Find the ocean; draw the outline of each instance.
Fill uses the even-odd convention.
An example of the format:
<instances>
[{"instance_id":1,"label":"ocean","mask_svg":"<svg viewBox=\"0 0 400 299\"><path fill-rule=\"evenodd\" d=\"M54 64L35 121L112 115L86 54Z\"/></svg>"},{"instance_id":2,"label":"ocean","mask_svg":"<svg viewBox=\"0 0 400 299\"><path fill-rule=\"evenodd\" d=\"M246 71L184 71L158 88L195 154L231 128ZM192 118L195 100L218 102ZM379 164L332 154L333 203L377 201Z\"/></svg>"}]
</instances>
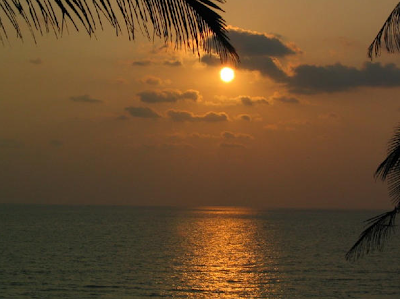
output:
<instances>
[{"instance_id":1,"label":"ocean","mask_svg":"<svg viewBox=\"0 0 400 299\"><path fill-rule=\"evenodd\" d=\"M375 215L380 211L275 210L261 210L227 207L181 208L157 207L56 206L33 205L0 205L0 298L52 298L102 298L113 299L136 298L294 298L361 298L398 299L400 294L400 239L397 234L389 241L383 252L377 252L354 262L347 262L344 257L347 250L353 245L363 228L363 220Z\"/></svg>"}]
</instances>

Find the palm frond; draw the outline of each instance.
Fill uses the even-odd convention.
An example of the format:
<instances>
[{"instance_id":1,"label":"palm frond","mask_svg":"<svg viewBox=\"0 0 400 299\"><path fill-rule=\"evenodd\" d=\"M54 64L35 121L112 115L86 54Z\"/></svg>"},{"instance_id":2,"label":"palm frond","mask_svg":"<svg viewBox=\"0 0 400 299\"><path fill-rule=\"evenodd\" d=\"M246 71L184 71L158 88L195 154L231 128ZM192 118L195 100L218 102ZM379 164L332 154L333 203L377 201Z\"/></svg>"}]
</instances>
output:
<instances>
[{"instance_id":1,"label":"palm frond","mask_svg":"<svg viewBox=\"0 0 400 299\"><path fill-rule=\"evenodd\" d=\"M382 250L385 242L390 236L394 232L395 222L395 218L400 209L398 205L394 210L384 213L369 219L366 222L368 226L361 234L358 240L346 254L346 260L355 260L375 250Z\"/></svg>"},{"instance_id":2,"label":"palm frond","mask_svg":"<svg viewBox=\"0 0 400 299\"><path fill-rule=\"evenodd\" d=\"M381 54L382 40L386 49L389 53L400 52L400 1L393 10L380 30L368 49L368 54L369 58L377 57Z\"/></svg>"},{"instance_id":3,"label":"palm frond","mask_svg":"<svg viewBox=\"0 0 400 299\"><path fill-rule=\"evenodd\" d=\"M177 48L189 49L198 54L201 49L208 53L212 50L216 51L222 61L231 60L238 63L239 58L227 35L225 20L216 12L224 12L216 3L224 3L226 0L0 0L0 40L9 39L8 31L11 27L15 31L17 38L23 39L24 31L29 31L35 40L35 32L43 33L53 31L57 37L62 35L64 30L68 30L68 24L72 25L77 31L82 26L89 35L93 36L98 27L103 28L102 20L106 19L115 29L116 35L122 34L121 23L125 24L129 39L133 40L137 31L141 32L150 39L156 37L163 39L165 43L174 43ZM210 39L214 42L212 48L205 41Z\"/></svg>"},{"instance_id":4,"label":"palm frond","mask_svg":"<svg viewBox=\"0 0 400 299\"><path fill-rule=\"evenodd\" d=\"M388 147L388 154L384 161L379 165L375 173L375 177L383 180L383 181L387 180L388 184L389 194L394 204L397 205L400 203L400 127L396 127L393 137L389 140Z\"/></svg>"}]
</instances>

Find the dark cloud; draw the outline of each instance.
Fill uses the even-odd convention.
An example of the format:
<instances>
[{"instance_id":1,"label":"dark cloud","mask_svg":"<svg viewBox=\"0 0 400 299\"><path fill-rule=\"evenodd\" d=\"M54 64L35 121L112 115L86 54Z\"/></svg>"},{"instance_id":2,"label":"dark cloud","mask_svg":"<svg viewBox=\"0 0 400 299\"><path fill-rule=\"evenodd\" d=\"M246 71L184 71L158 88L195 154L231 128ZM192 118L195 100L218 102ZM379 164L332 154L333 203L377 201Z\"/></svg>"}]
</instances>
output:
<instances>
[{"instance_id":1,"label":"dark cloud","mask_svg":"<svg viewBox=\"0 0 400 299\"><path fill-rule=\"evenodd\" d=\"M287 104L299 104L300 102L297 98L291 97L281 96L277 96L279 97L274 97L273 100L276 101Z\"/></svg>"},{"instance_id":2,"label":"dark cloud","mask_svg":"<svg viewBox=\"0 0 400 299\"><path fill-rule=\"evenodd\" d=\"M179 100L186 100L184 99L196 101L200 98L200 93L195 90L188 90L184 92L177 90L169 89L164 90L156 91L146 91L138 93L140 101L148 103L167 103L176 102Z\"/></svg>"},{"instance_id":3,"label":"dark cloud","mask_svg":"<svg viewBox=\"0 0 400 299\"><path fill-rule=\"evenodd\" d=\"M241 62L238 66L239 69L243 69L251 71L259 71L264 76L269 77L278 82L284 82L288 75L281 69L280 64L277 58L283 58L290 55L301 53L299 49L293 45L284 43L278 35L268 35L264 33L240 29L241 28L229 27L229 36L232 42L235 46L239 55L241 58ZM206 64L212 66L220 65L219 59L215 56L208 55L201 58L201 61Z\"/></svg>"},{"instance_id":4,"label":"dark cloud","mask_svg":"<svg viewBox=\"0 0 400 299\"><path fill-rule=\"evenodd\" d=\"M204 55L206 56L202 56L200 60L205 64L209 66L219 66L221 65L221 61L220 60L217 56L211 55Z\"/></svg>"},{"instance_id":5,"label":"dark cloud","mask_svg":"<svg viewBox=\"0 0 400 299\"><path fill-rule=\"evenodd\" d=\"M126 107L125 110L133 117L142 118L157 119L162 117L156 112L150 108L146 107L134 107L130 106L132 107Z\"/></svg>"},{"instance_id":6,"label":"dark cloud","mask_svg":"<svg viewBox=\"0 0 400 299\"><path fill-rule=\"evenodd\" d=\"M137 61L133 61L132 64L134 66L148 66L152 64L152 61L150 60L135 60Z\"/></svg>"},{"instance_id":7,"label":"dark cloud","mask_svg":"<svg viewBox=\"0 0 400 299\"><path fill-rule=\"evenodd\" d=\"M144 78L140 81L143 83L150 85L155 85L153 86L161 85L163 83L162 79L154 76L148 76Z\"/></svg>"},{"instance_id":8,"label":"dark cloud","mask_svg":"<svg viewBox=\"0 0 400 299\"><path fill-rule=\"evenodd\" d=\"M167 114L173 121L180 122L196 122L200 121L207 122L218 122L227 121L229 120L228 115L224 112L207 112L206 114L202 115L199 116L187 111L172 110L168 110Z\"/></svg>"},{"instance_id":9,"label":"dark cloud","mask_svg":"<svg viewBox=\"0 0 400 299\"><path fill-rule=\"evenodd\" d=\"M295 68L293 76L287 78L287 86L291 92L301 94L331 93L345 91L359 87L396 87L400 86L400 69L393 64L382 65L379 63L366 62L361 69L345 66L339 63L332 65L323 66L307 65L301 65Z\"/></svg>"},{"instance_id":10,"label":"dark cloud","mask_svg":"<svg viewBox=\"0 0 400 299\"><path fill-rule=\"evenodd\" d=\"M291 76L285 72L281 65L281 59L302 52L293 45L284 43L280 37L275 35L268 35L261 33L231 27L229 30L229 35L241 58L239 69L243 69L251 71L258 71L262 75L286 86L291 93L302 94L332 93L350 90L359 87L396 87L400 86L400 69L394 64L384 64L367 62L360 68L343 65L339 63L331 65L322 66L312 65L300 65L294 68ZM204 64L211 65L215 65L219 63L218 59L213 56L206 56L201 59ZM290 103L295 104L300 102L297 99L288 97L283 97L275 100L285 103ZM249 100L244 100L243 104L248 105L254 104Z\"/></svg>"},{"instance_id":11,"label":"dark cloud","mask_svg":"<svg viewBox=\"0 0 400 299\"><path fill-rule=\"evenodd\" d=\"M241 114L236 117L240 120L249 121L253 120L252 119L251 116L247 114Z\"/></svg>"},{"instance_id":12,"label":"dark cloud","mask_svg":"<svg viewBox=\"0 0 400 299\"><path fill-rule=\"evenodd\" d=\"M277 82L285 82L289 76L280 68L278 61L276 59L269 57L256 57L254 58L246 58L242 59L240 67L247 70L252 71L259 71L262 75L270 78Z\"/></svg>"},{"instance_id":13,"label":"dark cloud","mask_svg":"<svg viewBox=\"0 0 400 299\"><path fill-rule=\"evenodd\" d=\"M283 42L279 36L275 35L270 35L253 31L245 30L239 28L229 27L229 36L232 42L235 46L241 58L241 63L238 68L240 68L252 71L259 71L263 76L267 76L278 82L283 82L287 77L286 73L280 67L277 58L282 58L291 55L297 54L301 52L297 47Z\"/></svg>"},{"instance_id":14,"label":"dark cloud","mask_svg":"<svg viewBox=\"0 0 400 299\"><path fill-rule=\"evenodd\" d=\"M228 35L232 43L241 57L252 57L259 56L266 57L264 56L273 57L284 57L284 56L296 54L300 52L294 45L286 44L281 40L280 36L261 33L255 31L245 30L240 28L234 27L228 27Z\"/></svg>"},{"instance_id":15,"label":"dark cloud","mask_svg":"<svg viewBox=\"0 0 400 299\"><path fill-rule=\"evenodd\" d=\"M39 58L35 58L37 59L31 59L30 58L29 63L33 64L38 65L42 64L44 62Z\"/></svg>"},{"instance_id":16,"label":"dark cloud","mask_svg":"<svg viewBox=\"0 0 400 299\"><path fill-rule=\"evenodd\" d=\"M75 102L90 103L102 103L103 101L96 99L92 98L88 95L82 95L80 96L72 96L69 98L70 100Z\"/></svg>"},{"instance_id":17,"label":"dark cloud","mask_svg":"<svg viewBox=\"0 0 400 299\"><path fill-rule=\"evenodd\" d=\"M164 61L164 63L163 64L167 66L176 67L182 66L182 62L178 60L169 60L171 61L167 60L169 61Z\"/></svg>"},{"instance_id":18,"label":"dark cloud","mask_svg":"<svg viewBox=\"0 0 400 299\"><path fill-rule=\"evenodd\" d=\"M269 104L269 102L263 97L257 97L243 96L239 96L239 99L243 105L248 106L252 106L258 104Z\"/></svg>"}]
</instances>

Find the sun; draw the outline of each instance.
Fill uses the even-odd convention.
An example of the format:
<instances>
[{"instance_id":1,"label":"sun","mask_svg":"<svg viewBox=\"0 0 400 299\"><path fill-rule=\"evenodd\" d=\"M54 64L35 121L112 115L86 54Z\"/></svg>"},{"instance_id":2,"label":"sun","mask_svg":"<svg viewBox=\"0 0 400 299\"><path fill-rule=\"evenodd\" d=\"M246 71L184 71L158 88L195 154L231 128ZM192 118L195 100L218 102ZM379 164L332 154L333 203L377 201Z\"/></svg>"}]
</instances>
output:
<instances>
[{"instance_id":1,"label":"sun","mask_svg":"<svg viewBox=\"0 0 400 299\"><path fill-rule=\"evenodd\" d=\"M220 76L221 80L227 83L231 82L234 78L235 76L234 71L233 69L228 67L223 67L220 72Z\"/></svg>"}]
</instances>

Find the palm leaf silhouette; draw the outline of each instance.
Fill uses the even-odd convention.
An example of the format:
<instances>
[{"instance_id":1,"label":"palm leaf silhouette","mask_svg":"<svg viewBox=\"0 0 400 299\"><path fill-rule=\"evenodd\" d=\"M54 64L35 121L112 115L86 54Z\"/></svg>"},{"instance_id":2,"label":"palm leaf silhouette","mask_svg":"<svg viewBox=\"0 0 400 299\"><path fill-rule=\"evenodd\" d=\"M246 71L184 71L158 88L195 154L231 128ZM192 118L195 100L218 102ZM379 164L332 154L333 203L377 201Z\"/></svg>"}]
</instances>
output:
<instances>
[{"instance_id":1,"label":"palm leaf silhouette","mask_svg":"<svg viewBox=\"0 0 400 299\"><path fill-rule=\"evenodd\" d=\"M29 31L35 40L35 32L43 33L53 31L57 37L62 35L64 30L68 30L68 24L72 25L78 32L80 26L92 37L99 26L102 30L104 19L113 26L117 35L122 33L122 21L126 29L130 40L134 40L136 32L140 32L150 39L156 37L163 39L165 43L172 42L178 48L190 49L199 54L200 49L208 53L214 50L220 57L221 61L231 60L237 62L239 58L227 35L225 20L217 12L224 12L216 3L224 3L226 0L0 0L0 39L3 43L9 37L8 33L10 29L15 31L17 38L23 39L24 31Z\"/></svg>"},{"instance_id":2,"label":"palm leaf silhouette","mask_svg":"<svg viewBox=\"0 0 400 299\"><path fill-rule=\"evenodd\" d=\"M368 49L368 56L372 59L375 55L375 57L380 55L382 47L382 41L386 49L389 53L400 52L400 26L399 28L400 20L400 1L393 10L387 19Z\"/></svg>"},{"instance_id":3,"label":"palm leaf silhouette","mask_svg":"<svg viewBox=\"0 0 400 299\"><path fill-rule=\"evenodd\" d=\"M388 154L386 158L378 167L375 173L375 177L382 179L383 181L387 180L389 190L389 194L392 200L395 205L400 205L400 127L397 127L392 138L390 140L388 144Z\"/></svg>"},{"instance_id":4,"label":"palm leaf silhouette","mask_svg":"<svg viewBox=\"0 0 400 299\"><path fill-rule=\"evenodd\" d=\"M390 237L394 231L395 219L396 216L399 211L399 207L397 205L394 210L387 212L366 220L367 227L360 235L358 240L346 254L346 260L354 260L361 257L365 254L367 254L376 250L382 250L384 245L384 241Z\"/></svg>"},{"instance_id":5,"label":"palm leaf silhouette","mask_svg":"<svg viewBox=\"0 0 400 299\"><path fill-rule=\"evenodd\" d=\"M393 234L395 226L395 217L400 211L400 125L395 131L393 137L389 140L388 147L388 154L384 161L379 165L375 173L375 177L387 182L388 184L389 194L395 207L392 211L387 212L367 220L368 227L361 233L358 240L346 254L346 259L351 260L356 259L377 249L383 249L384 241L387 239Z\"/></svg>"}]
</instances>

